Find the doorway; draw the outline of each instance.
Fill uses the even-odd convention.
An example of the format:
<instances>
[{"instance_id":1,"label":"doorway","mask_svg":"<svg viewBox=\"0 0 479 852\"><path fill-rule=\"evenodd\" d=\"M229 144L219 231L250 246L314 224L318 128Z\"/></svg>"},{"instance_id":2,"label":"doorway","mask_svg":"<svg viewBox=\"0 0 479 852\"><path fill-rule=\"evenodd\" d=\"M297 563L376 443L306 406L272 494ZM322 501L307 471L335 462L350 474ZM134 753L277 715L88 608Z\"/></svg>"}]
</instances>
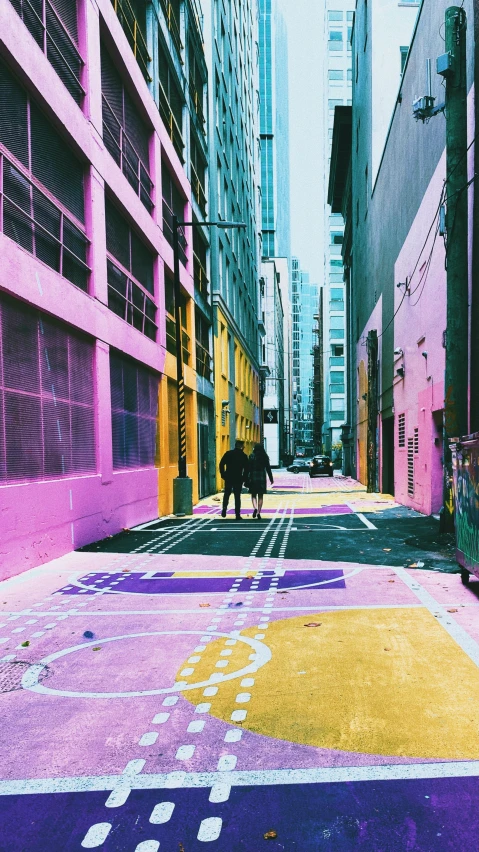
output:
<instances>
[{"instance_id":1,"label":"doorway","mask_svg":"<svg viewBox=\"0 0 479 852\"><path fill-rule=\"evenodd\" d=\"M394 469L394 416L382 420L382 492L389 494L394 496L394 490L395 486L394 479L395 474Z\"/></svg>"}]
</instances>

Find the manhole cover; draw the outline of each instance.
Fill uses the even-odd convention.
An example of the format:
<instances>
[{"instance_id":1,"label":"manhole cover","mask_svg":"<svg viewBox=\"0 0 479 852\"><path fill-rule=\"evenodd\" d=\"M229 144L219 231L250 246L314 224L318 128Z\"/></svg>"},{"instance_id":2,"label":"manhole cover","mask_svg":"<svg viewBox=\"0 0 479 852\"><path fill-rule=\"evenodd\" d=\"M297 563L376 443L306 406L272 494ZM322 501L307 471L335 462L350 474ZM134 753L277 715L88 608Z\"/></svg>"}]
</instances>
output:
<instances>
[{"instance_id":1,"label":"manhole cover","mask_svg":"<svg viewBox=\"0 0 479 852\"><path fill-rule=\"evenodd\" d=\"M30 667L33 663L22 661L4 661L0 663L0 694L22 689L22 679L24 674ZM48 667L44 667L38 678L39 682L44 679L50 674Z\"/></svg>"}]
</instances>

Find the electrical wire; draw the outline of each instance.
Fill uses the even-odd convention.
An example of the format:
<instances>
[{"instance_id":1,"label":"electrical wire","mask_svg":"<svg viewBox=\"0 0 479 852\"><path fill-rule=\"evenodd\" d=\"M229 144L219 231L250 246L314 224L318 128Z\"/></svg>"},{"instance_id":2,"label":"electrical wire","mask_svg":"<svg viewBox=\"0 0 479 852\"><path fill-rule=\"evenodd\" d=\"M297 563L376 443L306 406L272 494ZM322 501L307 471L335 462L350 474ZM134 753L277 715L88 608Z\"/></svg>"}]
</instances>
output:
<instances>
[{"instance_id":1,"label":"electrical wire","mask_svg":"<svg viewBox=\"0 0 479 852\"><path fill-rule=\"evenodd\" d=\"M435 234L429 257L424 271L422 277L423 281L421 290L415 302L411 302L409 306L414 307L419 303L425 288L427 282L428 276L432 262L432 259L436 242L439 232L439 223L438 225ZM418 288L416 288L415 293Z\"/></svg>"}]
</instances>

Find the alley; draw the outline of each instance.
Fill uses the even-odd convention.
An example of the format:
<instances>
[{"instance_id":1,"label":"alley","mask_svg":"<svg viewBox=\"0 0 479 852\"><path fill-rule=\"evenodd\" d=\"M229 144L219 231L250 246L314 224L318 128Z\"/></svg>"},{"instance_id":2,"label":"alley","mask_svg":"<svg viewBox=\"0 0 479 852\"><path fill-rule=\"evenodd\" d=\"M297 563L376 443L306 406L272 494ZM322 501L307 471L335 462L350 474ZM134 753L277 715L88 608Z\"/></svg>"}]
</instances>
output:
<instances>
[{"instance_id":1,"label":"alley","mask_svg":"<svg viewBox=\"0 0 479 852\"><path fill-rule=\"evenodd\" d=\"M374 852L477 850L479 834L479 748L477 735L479 698L479 582L464 588L451 560L436 554L446 572L410 567L421 555L411 542L429 541L431 520L400 508L387 496L369 495L352 479L316 480L279 473L262 522L246 518L241 523L220 517L217 497L202 502L191 520L166 519L146 525L8 580L2 585L2 710L3 724L0 849L10 852L62 852L99 847L107 852L195 852L204 848L225 852L271 850ZM431 544L423 559L434 560Z\"/></svg>"}]
</instances>

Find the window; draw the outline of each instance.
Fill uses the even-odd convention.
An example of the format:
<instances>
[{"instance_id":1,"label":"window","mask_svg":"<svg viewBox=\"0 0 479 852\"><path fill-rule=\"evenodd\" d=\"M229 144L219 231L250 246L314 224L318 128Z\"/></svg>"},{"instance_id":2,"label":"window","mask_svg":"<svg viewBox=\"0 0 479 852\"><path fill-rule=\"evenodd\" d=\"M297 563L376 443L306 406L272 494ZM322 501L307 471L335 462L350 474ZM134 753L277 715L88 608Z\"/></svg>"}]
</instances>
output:
<instances>
[{"instance_id":1,"label":"window","mask_svg":"<svg viewBox=\"0 0 479 852\"><path fill-rule=\"evenodd\" d=\"M341 11L328 11L328 20L331 21L342 21L343 19L343 12Z\"/></svg>"},{"instance_id":2,"label":"window","mask_svg":"<svg viewBox=\"0 0 479 852\"><path fill-rule=\"evenodd\" d=\"M3 177L3 190L0 194L3 216L3 233L82 289L87 290L89 271L87 264L88 241L84 232L64 211L60 205L72 214L79 223L84 222L83 179L83 166L4 65L0 62L0 142L13 154L11 159L0 153L0 164ZM48 193L61 203L55 205Z\"/></svg>"},{"instance_id":3,"label":"window","mask_svg":"<svg viewBox=\"0 0 479 852\"><path fill-rule=\"evenodd\" d=\"M207 205L205 176L206 174L206 163L202 153L196 141L194 133L190 132L190 157L191 183L193 195L203 215L206 216L206 209Z\"/></svg>"},{"instance_id":4,"label":"window","mask_svg":"<svg viewBox=\"0 0 479 852\"><path fill-rule=\"evenodd\" d=\"M148 172L149 156L149 140L151 132L139 114L117 71L112 59L102 43L101 48L101 70L103 137L105 145L148 210L152 209L151 193L153 185Z\"/></svg>"},{"instance_id":5,"label":"window","mask_svg":"<svg viewBox=\"0 0 479 852\"><path fill-rule=\"evenodd\" d=\"M169 59L159 39L159 108L161 117L176 151L182 162L184 162L183 153L184 149L183 134L183 116L184 98L175 73L170 66Z\"/></svg>"},{"instance_id":6,"label":"window","mask_svg":"<svg viewBox=\"0 0 479 852\"><path fill-rule=\"evenodd\" d=\"M332 270L336 270L343 267L343 263L341 259L335 259L331 258L330 261L330 266Z\"/></svg>"},{"instance_id":7,"label":"window","mask_svg":"<svg viewBox=\"0 0 479 852\"><path fill-rule=\"evenodd\" d=\"M332 356L336 357L340 357L344 355L344 345L340 344L334 344L331 346L331 350Z\"/></svg>"},{"instance_id":8,"label":"window","mask_svg":"<svg viewBox=\"0 0 479 852\"><path fill-rule=\"evenodd\" d=\"M331 81L340 81L344 80L344 70L330 69L328 72L328 79Z\"/></svg>"},{"instance_id":9,"label":"window","mask_svg":"<svg viewBox=\"0 0 479 852\"><path fill-rule=\"evenodd\" d=\"M106 197L105 201L107 250L110 256L107 261L108 295L108 308L152 340L156 340L156 307L153 297L153 256L110 200Z\"/></svg>"},{"instance_id":10,"label":"window","mask_svg":"<svg viewBox=\"0 0 479 852\"><path fill-rule=\"evenodd\" d=\"M165 237L171 246L173 245L173 215L176 215L179 221L184 221L184 214L186 201L178 189L164 160L162 163L162 201L163 231ZM186 250L187 244L183 229L180 229L178 234L179 238L179 253L181 262L186 266L187 260Z\"/></svg>"},{"instance_id":11,"label":"window","mask_svg":"<svg viewBox=\"0 0 479 852\"><path fill-rule=\"evenodd\" d=\"M398 415L398 445L401 449L405 447L405 413L403 413Z\"/></svg>"},{"instance_id":12,"label":"window","mask_svg":"<svg viewBox=\"0 0 479 852\"><path fill-rule=\"evenodd\" d=\"M330 30L329 33L329 40L331 41L335 41L342 42L343 40L343 34L341 30Z\"/></svg>"},{"instance_id":13,"label":"window","mask_svg":"<svg viewBox=\"0 0 479 852\"><path fill-rule=\"evenodd\" d=\"M16 300L1 296L0 301L0 362L4 365L0 377L0 483L23 480L43 480L49 478L91 473L96 471L93 379L94 345L87 338L77 334L64 325Z\"/></svg>"},{"instance_id":14,"label":"window","mask_svg":"<svg viewBox=\"0 0 479 852\"><path fill-rule=\"evenodd\" d=\"M77 14L77 0L9 0L37 43L46 55L49 61L64 84L76 102L80 104L84 95L84 90L81 84L82 69L84 64L78 49Z\"/></svg>"},{"instance_id":15,"label":"window","mask_svg":"<svg viewBox=\"0 0 479 852\"><path fill-rule=\"evenodd\" d=\"M408 438L408 442L407 461L408 462L407 469L408 495L414 496L414 442L413 438Z\"/></svg>"},{"instance_id":16,"label":"window","mask_svg":"<svg viewBox=\"0 0 479 852\"><path fill-rule=\"evenodd\" d=\"M400 49L400 72L401 76L403 75L408 55L409 51L409 46L400 46L399 51Z\"/></svg>"},{"instance_id":17,"label":"window","mask_svg":"<svg viewBox=\"0 0 479 852\"><path fill-rule=\"evenodd\" d=\"M151 467L155 465L157 437L158 409L158 377L143 366L111 349L110 356L110 369L112 424L113 468L117 470L132 468Z\"/></svg>"},{"instance_id":18,"label":"window","mask_svg":"<svg viewBox=\"0 0 479 852\"><path fill-rule=\"evenodd\" d=\"M212 367L212 359L210 353L210 326L198 309L196 308L195 317L196 353L196 370L197 374L211 381Z\"/></svg>"},{"instance_id":19,"label":"window","mask_svg":"<svg viewBox=\"0 0 479 852\"><path fill-rule=\"evenodd\" d=\"M414 453L416 456L419 452L419 432L418 428L414 428Z\"/></svg>"}]
</instances>

